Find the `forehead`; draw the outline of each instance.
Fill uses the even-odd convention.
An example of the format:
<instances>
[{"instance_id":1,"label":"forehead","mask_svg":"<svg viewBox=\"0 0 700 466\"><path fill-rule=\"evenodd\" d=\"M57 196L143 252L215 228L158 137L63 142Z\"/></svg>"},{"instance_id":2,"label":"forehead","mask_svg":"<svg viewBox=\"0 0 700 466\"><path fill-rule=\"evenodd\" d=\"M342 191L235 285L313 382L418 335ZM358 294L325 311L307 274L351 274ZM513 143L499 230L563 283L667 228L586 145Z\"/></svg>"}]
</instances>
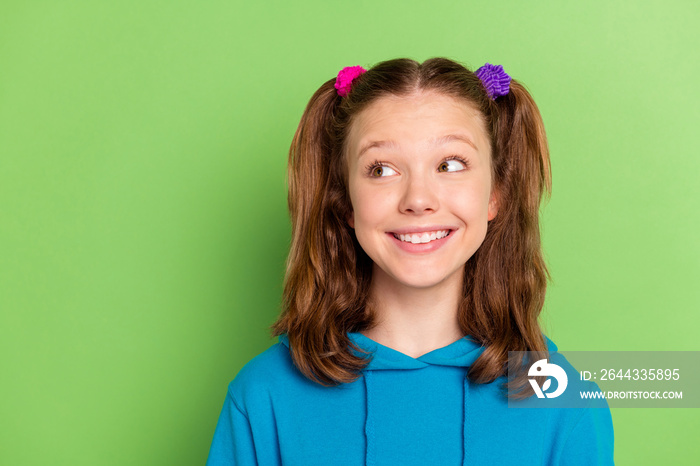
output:
<instances>
[{"instance_id":1,"label":"forehead","mask_svg":"<svg viewBox=\"0 0 700 466\"><path fill-rule=\"evenodd\" d=\"M416 144L426 140L433 140L449 135L463 135L472 141L479 151L489 151L490 147L483 116L473 105L466 101L433 91L420 91L404 96L387 95L381 97L364 109L353 118L348 134L347 147L350 154L358 155L362 148L377 141L392 141L399 145L403 142L407 144Z\"/></svg>"}]
</instances>

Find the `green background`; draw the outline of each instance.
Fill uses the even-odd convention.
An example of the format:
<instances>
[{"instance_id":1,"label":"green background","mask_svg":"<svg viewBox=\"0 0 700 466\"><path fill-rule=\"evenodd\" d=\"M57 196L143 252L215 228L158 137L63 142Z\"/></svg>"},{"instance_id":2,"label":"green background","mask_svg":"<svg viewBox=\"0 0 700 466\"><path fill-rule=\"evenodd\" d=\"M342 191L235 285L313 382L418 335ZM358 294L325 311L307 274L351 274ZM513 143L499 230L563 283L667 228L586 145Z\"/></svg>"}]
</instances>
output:
<instances>
[{"instance_id":1,"label":"green background","mask_svg":"<svg viewBox=\"0 0 700 466\"><path fill-rule=\"evenodd\" d=\"M447 56L475 68L487 61L500 65L529 88L543 114L551 146L553 197L543 210L543 244L553 277L541 323L561 350L698 350L700 275L698 159L700 11L697 1L560 2L356 1L351 2L133 1L1 1L0 16L0 463L11 465L203 465L229 382L246 361L272 344L267 329L279 311L283 268L290 235L286 206L285 170L288 147L304 108L314 90L346 65L372 65L387 58ZM693 464L700 455L700 411L690 409L614 409L617 464Z\"/></svg>"}]
</instances>

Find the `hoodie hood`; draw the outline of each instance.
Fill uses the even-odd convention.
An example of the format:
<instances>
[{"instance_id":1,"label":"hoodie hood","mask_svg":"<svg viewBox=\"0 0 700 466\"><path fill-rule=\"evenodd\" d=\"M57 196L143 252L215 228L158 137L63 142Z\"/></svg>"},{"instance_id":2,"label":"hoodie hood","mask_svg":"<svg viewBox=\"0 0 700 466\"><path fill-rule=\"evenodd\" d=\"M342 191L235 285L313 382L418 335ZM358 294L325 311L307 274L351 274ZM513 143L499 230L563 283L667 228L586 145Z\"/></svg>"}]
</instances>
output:
<instances>
[{"instance_id":1,"label":"hoodie hood","mask_svg":"<svg viewBox=\"0 0 700 466\"><path fill-rule=\"evenodd\" d=\"M468 368L483 352L486 348L480 345L469 336L464 337L447 346L434 350L419 357L415 358L381 344L360 333L349 332L348 336L353 343L362 350L371 353L371 359L364 371L385 370L419 369L432 365L463 367ZM548 337L544 336L549 352L557 352L557 347ZM278 340L289 348L289 342L286 334L281 334ZM362 356L360 352L354 351L355 354Z\"/></svg>"},{"instance_id":2,"label":"hoodie hood","mask_svg":"<svg viewBox=\"0 0 700 466\"><path fill-rule=\"evenodd\" d=\"M348 333L349 338L359 347L364 350L372 353L372 358L364 370L386 370L409 369L419 369L431 365L468 367L483 353L484 348L468 337L464 337L447 346L432 351L417 358L412 357L376 342L360 333Z\"/></svg>"}]
</instances>

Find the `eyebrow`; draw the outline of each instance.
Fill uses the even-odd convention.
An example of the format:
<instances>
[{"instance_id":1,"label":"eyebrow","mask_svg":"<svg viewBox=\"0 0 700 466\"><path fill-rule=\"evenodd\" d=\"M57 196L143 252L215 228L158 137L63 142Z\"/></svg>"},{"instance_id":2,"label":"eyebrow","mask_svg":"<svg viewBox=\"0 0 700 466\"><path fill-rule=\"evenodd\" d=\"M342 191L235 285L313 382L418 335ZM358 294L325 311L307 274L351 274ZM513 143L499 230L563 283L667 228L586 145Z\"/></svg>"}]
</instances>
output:
<instances>
[{"instance_id":1,"label":"eyebrow","mask_svg":"<svg viewBox=\"0 0 700 466\"><path fill-rule=\"evenodd\" d=\"M466 143L471 146L476 150L478 149L472 139L465 135L457 134L449 134L438 138L434 138L429 141L434 147L454 141L460 141ZM398 146L395 141L389 140L383 140L379 141L371 141L364 145L359 152L358 158L362 157L362 155L370 149L374 148L389 147L394 149Z\"/></svg>"}]
</instances>

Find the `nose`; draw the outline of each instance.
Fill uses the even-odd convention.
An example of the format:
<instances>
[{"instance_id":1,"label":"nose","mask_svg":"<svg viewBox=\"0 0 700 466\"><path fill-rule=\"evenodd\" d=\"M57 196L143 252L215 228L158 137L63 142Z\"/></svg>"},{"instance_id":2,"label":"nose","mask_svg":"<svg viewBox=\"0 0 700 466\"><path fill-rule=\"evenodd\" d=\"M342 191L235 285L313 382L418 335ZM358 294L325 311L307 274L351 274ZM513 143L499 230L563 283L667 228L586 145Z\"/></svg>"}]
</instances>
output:
<instances>
[{"instance_id":1,"label":"nose","mask_svg":"<svg viewBox=\"0 0 700 466\"><path fill-rule=\"evenodd\" d=\"M423 214L437 211L439 204L439 200L435 189L429 177L421 176L409 176L405 183L399 207L399 209L402 213L415 214Z\"/></svg>"}]
</instances>

